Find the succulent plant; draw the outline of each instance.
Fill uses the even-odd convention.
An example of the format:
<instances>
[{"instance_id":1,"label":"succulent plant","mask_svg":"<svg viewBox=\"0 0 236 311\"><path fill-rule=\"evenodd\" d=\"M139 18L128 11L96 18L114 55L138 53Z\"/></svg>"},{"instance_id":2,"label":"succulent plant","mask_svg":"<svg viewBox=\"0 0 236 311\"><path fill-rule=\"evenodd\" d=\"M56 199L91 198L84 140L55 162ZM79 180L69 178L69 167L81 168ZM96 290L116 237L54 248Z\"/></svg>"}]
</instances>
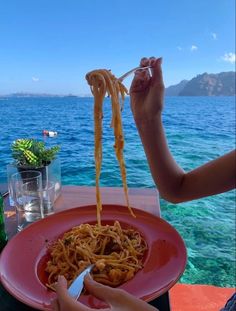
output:
<instances>
[{"instance_id":1,"label":"succulent plant","mask_svg":"<svg viewBox=\"0 0 236 311\"><path fill-rule=\"evenodd\" d=\"M59 146L54 146L50 148L46 149L44 141L38 141L34 139L17 139L17 140L13 142L11 147L12 149L12 155L13 157L16 161L16 165L20 166L37 167L41 167L47 165L55 158L57 153L59 152L60 148Z\"/></svg>"}]
</instances>

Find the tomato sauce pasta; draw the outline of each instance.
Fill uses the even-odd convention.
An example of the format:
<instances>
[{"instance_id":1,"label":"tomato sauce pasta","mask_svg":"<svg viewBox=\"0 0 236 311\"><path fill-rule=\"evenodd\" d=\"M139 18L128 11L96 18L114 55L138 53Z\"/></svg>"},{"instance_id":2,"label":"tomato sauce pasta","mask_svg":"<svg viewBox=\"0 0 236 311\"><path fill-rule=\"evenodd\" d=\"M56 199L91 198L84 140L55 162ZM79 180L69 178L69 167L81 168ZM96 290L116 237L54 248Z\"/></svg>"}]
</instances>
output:
<instances>
[{"instance_id":1,"label":"tomato sauce pasta","mask_svg":"<svg viewBox=\"0 0 236 311\"><path fill-rule=\"evenodd\" d=\"M50 259L47 263L46 272L49 274L47 286L53 289L53 285L57 280L58 275L64 275L70 285L80 272L82 272L89 264L96 264L91 273L93 279L101 283L115 287L132 278L137 271L142 268L142 262L147 246L145 241L138 231L131 229L122 229L118 221L115 221L114 225L106 225L100 226L97 224L93 225L87 224L82 224L73 228L56 241L50 248Z\"/></svg>"}]
</instances>

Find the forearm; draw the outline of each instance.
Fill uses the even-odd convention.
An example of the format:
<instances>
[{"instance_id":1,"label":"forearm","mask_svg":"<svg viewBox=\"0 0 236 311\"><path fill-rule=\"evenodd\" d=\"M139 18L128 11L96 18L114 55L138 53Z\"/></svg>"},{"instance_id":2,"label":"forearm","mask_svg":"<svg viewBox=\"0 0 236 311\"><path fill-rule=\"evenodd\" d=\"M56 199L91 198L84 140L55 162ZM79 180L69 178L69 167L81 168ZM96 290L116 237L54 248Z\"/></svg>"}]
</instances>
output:
<instances>
[{"instance_id":1,"label":"forearm","mask_svg":"<svg viewBox=\"0 0 236 311\"><path fill-rule=\"evenodd\" d=\"M223 156L205 164L187 173L184 172L174 159L169 149L165 135L160 114L155 119L147 122L139 120L136 124L142 141L149 165L154 181L162 197L170 202L177 203L195 199L224 192L235 188L235 150Z\"/></svg>"},{"instance_id":2,"label":"forearm","mask_svg":"<svg viewBox=\"0 0 236 311\"><path fill-rule=\"evenodd\" d=\"M177 164L170 151L167 142L165 135L164 129L162 123L162 118L160 113L153 119L148 121L136 120L136 125L139 132L140 137L142 141L149 165L152 176L157 187L162 197L170 201L175 201L177 196L180 191L183 180L185 173L181 167Z\"/></svg>"},{"instance_id":3,"label":"forearm","mask_svg":"<svg viewBox=\"0 0 236 311\"><path fill-rule=\"evenodd\" d=\"M189 200L217 194L225 192L231 190L235 188L236 180L236 154L234 150L195 169L186 174L182 184L182 196L185 201Z\"/></svg>"}]
</instances>

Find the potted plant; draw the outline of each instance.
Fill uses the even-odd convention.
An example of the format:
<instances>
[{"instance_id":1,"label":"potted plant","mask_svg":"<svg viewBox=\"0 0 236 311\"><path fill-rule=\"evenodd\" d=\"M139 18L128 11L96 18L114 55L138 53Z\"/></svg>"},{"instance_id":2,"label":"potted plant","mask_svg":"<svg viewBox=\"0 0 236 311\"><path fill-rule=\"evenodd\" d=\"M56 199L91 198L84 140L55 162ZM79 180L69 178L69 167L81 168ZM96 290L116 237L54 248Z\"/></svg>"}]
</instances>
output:
<instances>
[{"instance_id":1,"label":"potted plant","mask_svg":"<svg viewBox=\"0 0 236 311\"><path fill-rule=\"evenodd\" d=\"M34 139L18 139L12 143L12 155L15 160L18 167L30 169L35 168L41 168L46 166L50 164L51 161L55 159L56 156L60 149L60 147L58 146L54 146L48 149L45 147L45 143L42 141L38 141Z\"/></svg>"},{"instance_id":2,"label":"potted plant","mask_svg":"<svg viewBox=\"0 0 236 311\"><path fill-rule=\"evenodd\" d=\"M59 146L54 146L50 148L46 148L45 142L34 139L22 138L23 139L18 139L12 143L11 150L12 148L12 156L15 161L15 166L19 172L27 170L39 170L42 174L43 185L50 180L49 171L49 167L51 163L55 160L60 148Z\"/></svg>"}]
</instances>

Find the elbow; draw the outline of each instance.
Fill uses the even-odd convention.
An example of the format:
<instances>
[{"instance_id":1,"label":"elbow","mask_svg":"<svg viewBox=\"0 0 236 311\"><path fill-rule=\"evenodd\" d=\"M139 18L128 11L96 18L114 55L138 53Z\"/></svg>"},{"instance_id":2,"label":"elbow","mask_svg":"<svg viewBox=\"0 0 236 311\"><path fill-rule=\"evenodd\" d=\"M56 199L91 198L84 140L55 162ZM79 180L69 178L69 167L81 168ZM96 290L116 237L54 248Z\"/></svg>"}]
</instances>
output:
<instances>
[{"instance_id":1,"label":"elbow","mask_svg":"<svg viewBox=\"0 0 236 311\"><path fill-rule=\"evenodd\" d=\"M175 178L169 178L168 182L162 183L162 184L157 182L156 184L160 194L160 197L169 202L173 204L176 204L181 203L187 201L186 192L186 177L187 173L182 172Z\"/></svg>"},{"instance_id":2,"label":"elbow","mask_svg":"<svg viewBox=\"0 0 236 311\"><path fill-rule=\"evenodd\" d=\"M168 187L162 188L159 189L160 196L165 200L173 204L176 204L181 203L186 201L186 193L184 184L185 176L184 174L177 182L173 183L168 185Z\"/></svg>"},{"instance_id":3,"label":"elbow","mask_svg":"<svg viewBox=\"0 0 236 311\"><path fill-rule=\"evenodd\" d=\"M173 204L176 204L181 203L185 201L179 194L169 193L161 193L160 191L160 194L161 198L162 198L167 201Z\"/></svg>"}]
</instances>

